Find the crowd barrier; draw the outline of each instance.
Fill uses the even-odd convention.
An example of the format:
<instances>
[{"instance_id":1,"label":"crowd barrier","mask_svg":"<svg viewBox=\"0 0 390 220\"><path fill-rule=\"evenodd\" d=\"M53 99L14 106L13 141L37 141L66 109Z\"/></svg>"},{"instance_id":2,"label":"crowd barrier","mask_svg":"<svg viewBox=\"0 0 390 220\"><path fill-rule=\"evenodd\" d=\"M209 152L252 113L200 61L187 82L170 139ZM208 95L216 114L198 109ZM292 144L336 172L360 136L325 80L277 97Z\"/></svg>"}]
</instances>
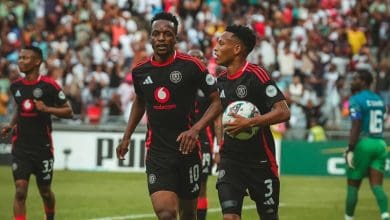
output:
<instances>
[{"instance_id":1,"label":"crowd barrier","mask_svg":"<svg viewBox=\"0 0 390 220\"><path fill-rule=\"evenodd\" d=\"M123 128L108 129L94 128L83 129L79 126L78 128L68 129L55 129L52 134L55 150L55 159L54 168L60 170L66 169L71 170L106 171L133 172L144 172L145 168L144 158L145 154L145 128L137 128L131 139L130 150L123 161L117 159L115 149L121 140L123 133ZM339 176L345 174L345 161L343 157L343 152L347 143L347 136L343 139L331 140L324 142L311 143L301 140L282 140L280 170L282 175L304 175ZM11 161L11 149L10 138L0 140L0 165L10 165ZM386 176L390 178L390 156L386 163ZM390 138L386 138L389 145L390 143Z\"/></svg>"}]
</instances>

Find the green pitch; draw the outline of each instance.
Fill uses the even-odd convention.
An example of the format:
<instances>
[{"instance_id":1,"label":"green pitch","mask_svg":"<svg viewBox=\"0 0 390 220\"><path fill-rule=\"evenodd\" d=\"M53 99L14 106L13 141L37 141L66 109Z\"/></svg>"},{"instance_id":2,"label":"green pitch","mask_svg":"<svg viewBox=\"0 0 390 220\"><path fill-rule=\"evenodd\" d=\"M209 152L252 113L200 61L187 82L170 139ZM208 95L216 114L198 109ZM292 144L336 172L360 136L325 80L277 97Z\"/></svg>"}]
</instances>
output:
<instances>
[{"instance_id":1,"label":"green pitch","mask_svg":"<svg viewBox=\"0 0 390 220\"><path fill-rule=\"evenodd\" d=\"M115 220L138 219L155 219L152 210L146 186L145 175L140 173L78 172L72 171L55 171L53 186L57 201L57 220ZM344 202L346 185L345 179L341 177L315 177L293 176L281 176L281 197L280 220L320 220L343 219ZM0 167L0 220L12 220L12 205L14 189L10 167ZM355 220L379 219L378 209L374 198L369 189L366 179L360 192ZM30 181L30 186L27 201L27 216L29 220L43 220L43 206L37 191L34 176ZM209 207L208 220L221 220L221 215L215 188L216 177L211 177L209 183ZM254 205L247 197L244 206L243 219L251 220L258 219ZM390 182L385 180L385 190L389 195Z\"/></svg>"}]
</instances>

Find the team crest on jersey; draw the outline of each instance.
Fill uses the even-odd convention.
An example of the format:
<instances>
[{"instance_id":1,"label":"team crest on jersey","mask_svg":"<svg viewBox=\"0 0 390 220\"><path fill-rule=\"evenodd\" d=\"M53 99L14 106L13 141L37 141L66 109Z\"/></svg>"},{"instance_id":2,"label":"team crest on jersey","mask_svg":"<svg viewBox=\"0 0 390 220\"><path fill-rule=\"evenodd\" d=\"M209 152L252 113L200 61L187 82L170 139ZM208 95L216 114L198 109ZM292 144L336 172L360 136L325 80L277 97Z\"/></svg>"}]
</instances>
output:
<instances>
[{"instance_id":1,"label":"team crest on jersey","mask_svg":"<svg viewBox=\"0 0 390 220\"><path fill-rule=\"evenodd\" d=\"M156 181L156 175L154 174L150 174L148 180L149 180L149 184L154 184Z\"/></svg>"},{"instance_id":2,"label":"team crest on jersey","mask_svg":"<svg viewBox=\"0 0 390 220\"><path fill-rule=\"evenodd\" d=\"M64 100L66 97L63 91L60 91L58 94L59 99L60 99Z\"/></svg>"},{"instance_id":3,"label":"team crest on jersey","mask_svg":"<svg viewBox=\"0 0 390 220\"><path fill-rule=\"evenodd\" d=\"M42 89L40 88L36 88L33 90L33 94L34 98L38 98L42 97L43 93Z\"/></svg>"},{"instance_id":4,"label":"team crest on jersey","mask_svg":"<svg viewBox=\"0 0 390 220\"><path fill-rule=\"evenodd\" d=\"M33 109L34 105L32 100L31 99L27 99L23 101L22 104L22 108L24 112L31 112Z\"/></svg>"},{"instance_id":5,"label":"team crest on jersey","mask_svg":"<svg viewBox=\"0 0 390 220\"><path fill-rule=\"evenodd\" d=\"M275 86L273 85L268 85L266 88L266 95L269 97L275 97L277 94L277 90Z\"/></svg>"},{"instance_id":6,"label":"team crest on jersey","mask_svg":"<svg viewBox=\"0 0 390 220\"><path fill-rule=\"evenodd\" d=\"M206 79L206 83L209 85L214 85L216 80L211 74L207 74Z\"/></svg>"},{"instance_id":7,"label":"team crest on jersey","mask_svg":"<svg viewBox=\"0 0 390 220\"><path fill-rule=\"evenodd\" d=\"M181 72L177 71L174 71L170 73L170 81L176 84L180 82L182 80L182 76Z\"/></svg>"},{"instance_id":8,"label":"team crest on jersey","mask_svg":"<svg viewBox=\"0 0 390 220\"><path fill-rule=\"evenodd\" d=\"M162 104L166 103L170 98L170 90L169 92L168 88L164 87L158 87L154 92L155 99L158 100L156 101Z\"/></svg>"},{"instance_id":9,"label":"team crest on jersey","mask_svg":"<svg viewBox=\"0 0 390 220\"><path fill-rule=\"evenodd\" d=\"M236 90L236 93L239 98L243 98L247 96L247 89L245 85L239 85Z\"/></svg>"}]
</instances>

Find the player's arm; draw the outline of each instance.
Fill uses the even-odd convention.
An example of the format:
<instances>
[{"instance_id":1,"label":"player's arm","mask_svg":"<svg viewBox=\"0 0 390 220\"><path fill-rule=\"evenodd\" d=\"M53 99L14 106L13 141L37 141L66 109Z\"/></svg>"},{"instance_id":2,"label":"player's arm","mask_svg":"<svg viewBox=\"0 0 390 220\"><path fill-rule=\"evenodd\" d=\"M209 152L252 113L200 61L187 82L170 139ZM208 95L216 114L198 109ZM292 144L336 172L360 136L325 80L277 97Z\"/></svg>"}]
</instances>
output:
<instances>
[{"instance_id":1,"label":"player's arm","mask_svg":"<svg viewBox=\"0 0 390 220\"><path fill-rule=\"evenodd\" d=\"M43 101L38 100L34 100L35 106L38 111L48 113L60 118L73 118L73 111L68 101L63 104L62 105L53 107L45 105Z\"/></svg>"},{"instance_id":2,"label":"player's arm","mask_svg":"<svg viewBox=\"0 0 390 220\"><path fill-rule=\"evenodd\" d=\"M204 114L198 122L193 125L190 129L182 133L178 136L177 141L180 142L180 151L184 154L186 154L192 151L196 145L197 139L198 141L199 131L203 129L211 122L221 113L222 109L222 107L218 91L213 91L209 96L210 100L210 104L208 108L205 112Z\"/></svg>"},{"instance_id":3,"label":"player's arm","mask_svg":"<svg viewBox=\"0 0 390 220\"><path fill-rule=\"evenodd\" d=\"M127 126L121 141L116 149L117 157L118 159L122 160L124 159L124 155L128 152L128 147L130 140L131 136L133 133L139 122L142 118L145 112L145 100L139 96L135 94L135 99L131 109Z\"/></svg>"},{"instance_id":4,"label":"player's arm","mask_svg":"<svg viewBox=\"0 0 390 220\"><path fill-rule=\"evenodd\" d=\"M4 138L10 133L15 126L17 122L18 114L18 112L17 105L14 105L14 109L15 107L14 113L9 124L5 126L1 129L1 137Z\"/></svg>"},{"instance_id":5,"label":"player's arm","mask_svg":"<svg viewBox=\"0 0 390 220\"><path fill-rule=\"evenodd\" d=\"M352 120L352 123L350 131L349 143L347 148L345 152L345 157L347 165L351 168L354 168L353 160L354 154L354 150L358 141L360 132L361 124L361 120Z\"/></svg>"}]
</instances>

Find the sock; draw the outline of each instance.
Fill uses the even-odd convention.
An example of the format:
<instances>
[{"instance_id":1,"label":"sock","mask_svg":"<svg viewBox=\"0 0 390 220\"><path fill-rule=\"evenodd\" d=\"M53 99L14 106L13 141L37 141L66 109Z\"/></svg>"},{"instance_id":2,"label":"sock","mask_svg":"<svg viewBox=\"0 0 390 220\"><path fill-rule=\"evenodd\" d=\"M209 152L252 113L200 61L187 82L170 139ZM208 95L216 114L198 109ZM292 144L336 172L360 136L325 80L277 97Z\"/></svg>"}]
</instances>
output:
<instances>
[{"instance_id":1,"label":"sock","mask_svg":"<svg viewBox=\"0 0 390 220\"><path fill-rule=\"evenodd\" d=\"M345 216L345 220L353 220L353 217L346 215Z\"/></svg>"},{"instance_id":2,"label":"sock","mask_svg":"<svg viewBox=\"0 0 390 220\"><path fill-rule=\"evenodd\" d=\"M347 188L346 208L345 210L346 216L353 217L357 202L358 198L358 188L353 186L348 185Z\"/></svg>"},{"instance_id":3,"label":"sock","mask_svg":"<svg viewBox=\"0 0 390 220\"><path fill-rule=\"evenodd\" d=\"M197 219L200 220L205 220L206 218L207 211L208 205L208 199L204 197L200 197L202 198L198 198L197 213Z\"/></svg>"},{"instance_id":4,"label":"sock","mask_svg":"<svg viewBox=\"0 0 390 220\"><path fill-rule=\"evenodd\" d=\"M26 220L26 216L24 213L23 215L16 216L15 215L14 220Z\"/></svg>"},{"instance_id":5,"label":"sock","mask_svg":"<svg viewBox=\"0 0 390 220\"><path fill-rule=\"evenodd\" d=\"M372 190L374 194L381 213L382 214L382 218L383 220L387 220L389 219L388 212L388 200L386 195L383 189L383 186L381 185L376 185L372 187ZM387 217L386 215L387 213Z\"/></svg>"},{"instance_id":6,"label":"sock","mask_svg":"<svg viewBox=\"0 0 390 220\"><path fill-rule=\"evenodd\" d=\"M54 216L55 212L54 213L55 209L53 208L49 208L45 206L45 218L46 216L45 220L54 220Z\"/></svg>"}]
</instances>

